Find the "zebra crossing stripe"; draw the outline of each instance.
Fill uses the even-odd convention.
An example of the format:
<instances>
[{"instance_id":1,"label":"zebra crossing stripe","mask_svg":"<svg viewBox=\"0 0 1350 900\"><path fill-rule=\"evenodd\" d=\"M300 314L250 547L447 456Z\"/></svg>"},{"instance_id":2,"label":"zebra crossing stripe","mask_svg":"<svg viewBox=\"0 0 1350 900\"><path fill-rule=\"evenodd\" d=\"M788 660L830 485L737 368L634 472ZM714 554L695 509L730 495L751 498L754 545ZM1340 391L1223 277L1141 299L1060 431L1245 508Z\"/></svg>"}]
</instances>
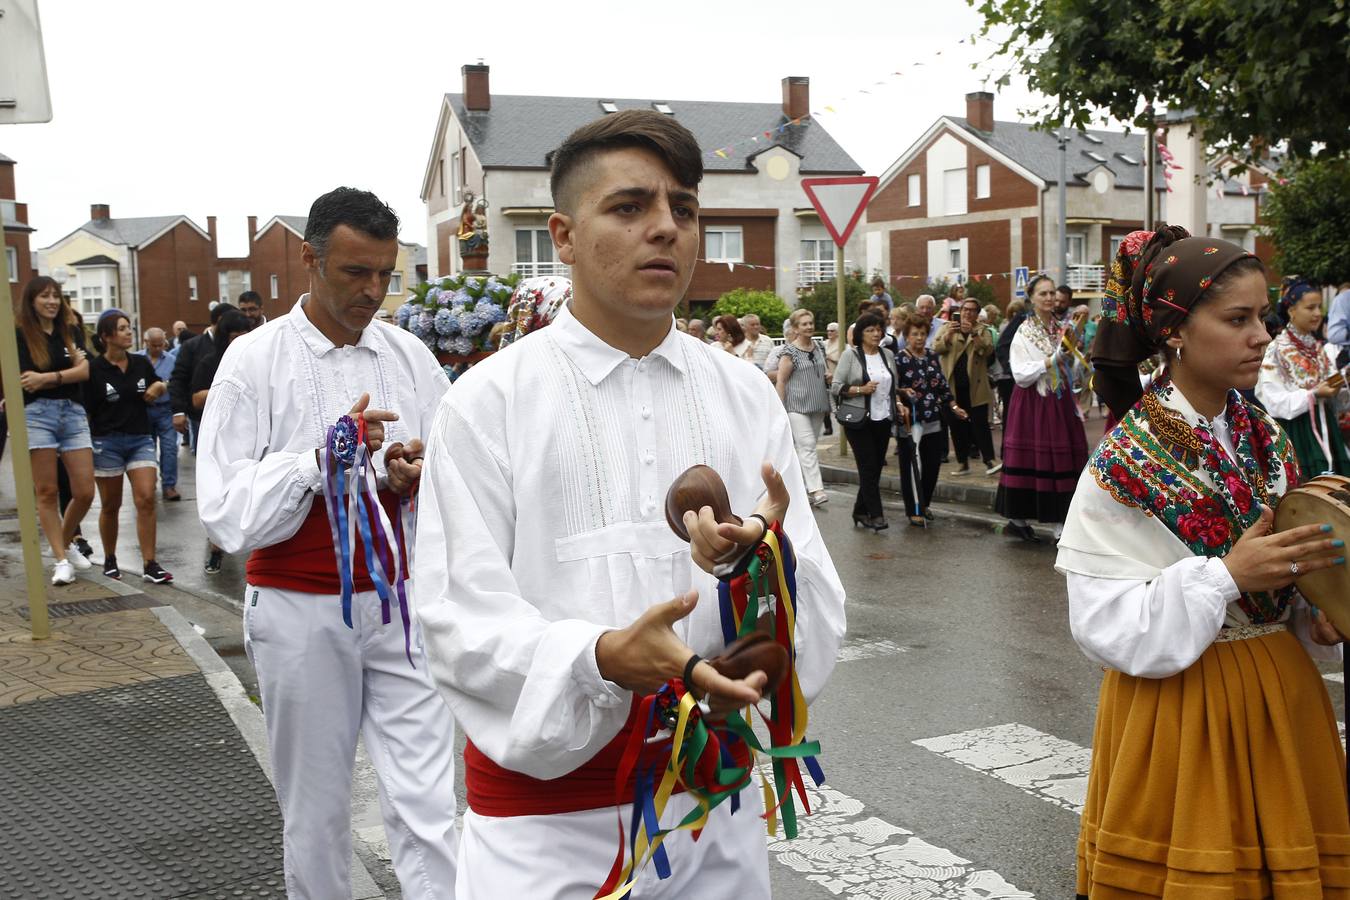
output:
<instances>
[{"instance_id":1,"label":"zebra crossing stripe","mask_svg":"<svg viewBox=\"0 0 1350 900\"><path fill-rule=\"evenodd\" d=\"M829 787L808 788L813 814L799 819L799 835L793 842L769 836L768 849L779 862L838 897L873 898L918 898L925 900L1034 900L1034 895L1013 885L993 870L977 868L970 860L928 842L907 829L886 822L868 814L863 803Z\"/></svg>"},{"instance_id":2,"label":"zebra crossing stripe","mask_svg":"<svg viewBox=\"0 0 1350 900\"><path fill-rule=\"evenodd\" d=\"M884 656L905 653L909 648L898 645L889 640L881 639L860 639L846 642L841 646L837 656L837 662L847 662Z\"/></svg>"},{"instance_id":3,"label":"zebra crossing stripe","mask_svg":"<svg viewBox=\"0 0 1350 900\"><path fill-rule=\"evenodd\" d=\"M1018 723L1010 723L912 742L975 771L991 775L1017 787L1026 792L1075 813L1081 813L1085 802L1091 754L1089 749Z\"/></svg>"}]
</instances>

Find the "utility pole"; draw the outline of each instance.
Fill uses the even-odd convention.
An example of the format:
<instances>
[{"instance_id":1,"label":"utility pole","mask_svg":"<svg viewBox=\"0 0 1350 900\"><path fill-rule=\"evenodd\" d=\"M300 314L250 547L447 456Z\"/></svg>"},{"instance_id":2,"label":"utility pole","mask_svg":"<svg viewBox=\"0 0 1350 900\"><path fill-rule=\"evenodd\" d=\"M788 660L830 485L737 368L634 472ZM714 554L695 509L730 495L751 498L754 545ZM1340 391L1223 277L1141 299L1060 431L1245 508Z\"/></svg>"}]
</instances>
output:
<instances>
[{"instance_id":1,"label":"utility pole","mask_svg":"<svg viewBox=\"0 0 1350 900\"><path fill-rule=\"evenodd\" d=\"M1067 269L1068 246L1067 235L1067 136L1063 128L1058 131L1059 148L1058 237L1058 268L1059 275L1058 284L1063 285L1068 284Z\"/></svg>"},{"instance_id":2,"label":"utility pole","mask_svg":"<svg viewBox=\"0 0 1350 900\"><path fill-rule=\"evenodd\" d=\"M1153 107L1151 103L1145 109L1146 124L1145 147L1145 205L1143 225L1145 231L1154 231L1156 227L1155 216L1156 196L1155 171L1157 155L1156 151L1157 145L1156 128Z\"/></svg>"}]
</instances>

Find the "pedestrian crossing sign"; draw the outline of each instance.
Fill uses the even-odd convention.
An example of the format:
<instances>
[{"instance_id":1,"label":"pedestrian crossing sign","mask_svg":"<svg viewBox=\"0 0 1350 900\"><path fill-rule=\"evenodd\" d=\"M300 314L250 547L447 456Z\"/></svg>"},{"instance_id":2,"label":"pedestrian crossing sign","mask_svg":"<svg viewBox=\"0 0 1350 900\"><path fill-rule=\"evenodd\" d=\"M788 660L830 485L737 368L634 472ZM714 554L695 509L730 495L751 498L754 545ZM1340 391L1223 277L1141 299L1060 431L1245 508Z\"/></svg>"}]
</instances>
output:
<instances>
[{"instance_id":1,"label":"pedestrian crossing sign","mask_svg":"<svg viewBox=\"0 0 1350 900\"><path fill-rule=\"evenodd\" d=\"M1028 295L1027 290L1029 279L1029 267L1023 266L1019 266L1014 271L1014 288L1013 293L1016 298L1026 299Z\"/></svg>"}]
</instances>

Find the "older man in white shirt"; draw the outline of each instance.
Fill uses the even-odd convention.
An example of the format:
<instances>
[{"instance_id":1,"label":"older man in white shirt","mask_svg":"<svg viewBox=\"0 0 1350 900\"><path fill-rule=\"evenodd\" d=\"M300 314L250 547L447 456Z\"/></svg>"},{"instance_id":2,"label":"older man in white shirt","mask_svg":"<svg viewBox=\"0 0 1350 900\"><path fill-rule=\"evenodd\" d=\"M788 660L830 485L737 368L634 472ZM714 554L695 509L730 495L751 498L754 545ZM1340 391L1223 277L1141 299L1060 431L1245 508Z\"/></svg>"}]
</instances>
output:
<instances>
[{"instance_id":1,"label":"older man in white shirt","mask_svg":"<svg viewBox=\"0 0 1350 900\"><path fill-rule=\"evenodd\" d=\"M717 711L738 708L761 697L763 672L732 681L691 655L713 656L723 648L712 558L756 546L764 531L754 518L736 527L689 515L694 546L683 544L665 521L664 497L671 482L690 465L703 462L723 475L734 511L782 520L798 559L797 664L803 693L814 699L829 676L844 629L843 591L805 497L787 417L761 372L673 328L672 312L688 286L699 247L697 184L703 174L698 144L682 125L655 112L634 110L608 116L577 131L554 154L552 182L556 210L549 223L559 259L572 266L574 301L552 323L467 372L443 401L428 440L415 561L421 619L433 676L466 733L465 770L469 809L461 831L459 898L540 897L590 899L605 879L618 848L614 782L619 757L633 726L634 700L690 669L697 689ZM738 815L725 802L714 810L697 843L684 830L666 838L672 876L662 881L651 867L640 872L634 894L645 898L770 896L761 798L754 788L743 793ZM665 811L670 824L694 808L688 794L676 794Z\"/></svg>"},{"instance_id":2,"label":"older man in white shirt","mask_svg":"<svg viewBox=\"0 0 1350 900\"><path fill-rule=\"evenodd\" d=\"M449 382L434 357L412 334L372 320L384 297L397 253L397 216L373 194L341 187L314 202L300 256L309 273L309 292L287 313L234 340L225 354L211 387L203 419L197 474L200 515L211 540L231 554L250 549L244 611L245 648L258 676L277 793L283 816L287 896L320 900L350 897L350 791L358 732L376 769L385 828L403 897L454 900L456 842L452 717L430 682L417 628L393 609L388 621L358 533L351 540L353 593L345 595L319 461L329 453L329 429L344 416L363 418L378 480L380 504L392 518L420 478L421 439Z\"/></svg>"}]
</instances>

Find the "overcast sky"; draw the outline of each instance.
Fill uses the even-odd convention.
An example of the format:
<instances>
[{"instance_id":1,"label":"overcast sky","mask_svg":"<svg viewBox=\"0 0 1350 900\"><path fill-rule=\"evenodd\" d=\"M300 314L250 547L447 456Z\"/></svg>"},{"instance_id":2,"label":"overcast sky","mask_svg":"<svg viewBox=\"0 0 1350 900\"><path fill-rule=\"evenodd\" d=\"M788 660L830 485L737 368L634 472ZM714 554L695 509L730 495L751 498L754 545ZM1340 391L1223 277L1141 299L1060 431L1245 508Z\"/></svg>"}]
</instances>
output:
<instances>
[{"instance_id":1,"label":"overcast sky","mask_svg":"<svg viewBox=\"0 0 1350 900\"><path fill-rule=\"evenodd\" d=\"M518 0L462 2L316 0L135 0L39 0L54 116L50 124L0 127L0 152L17 160L18 200L28 203L35 250L51 244L87 220L90 203L109 203L114 216L187 214L205 229L207 215L217 215L222 256L246 255L246 215L305 214L314 197L341 183L373 189L400 213L403 239L426 243L425 210L418 196L443 93L461 90L460 65L482 61L490 65L492 93L779 102L784 75L809 76L813 109L836 107L819 120L869 174L881 174L940 114L964 115L964 93L980 88L992 44L959 44L978 30L979 18L963 0L856 0L659 4L587 0L570 4ZM1035 99L1016 85L996 97L996 117L1009 120ZM585 10L584 19L570 18L559 10Z\"/></svg>"}]
</instances>

